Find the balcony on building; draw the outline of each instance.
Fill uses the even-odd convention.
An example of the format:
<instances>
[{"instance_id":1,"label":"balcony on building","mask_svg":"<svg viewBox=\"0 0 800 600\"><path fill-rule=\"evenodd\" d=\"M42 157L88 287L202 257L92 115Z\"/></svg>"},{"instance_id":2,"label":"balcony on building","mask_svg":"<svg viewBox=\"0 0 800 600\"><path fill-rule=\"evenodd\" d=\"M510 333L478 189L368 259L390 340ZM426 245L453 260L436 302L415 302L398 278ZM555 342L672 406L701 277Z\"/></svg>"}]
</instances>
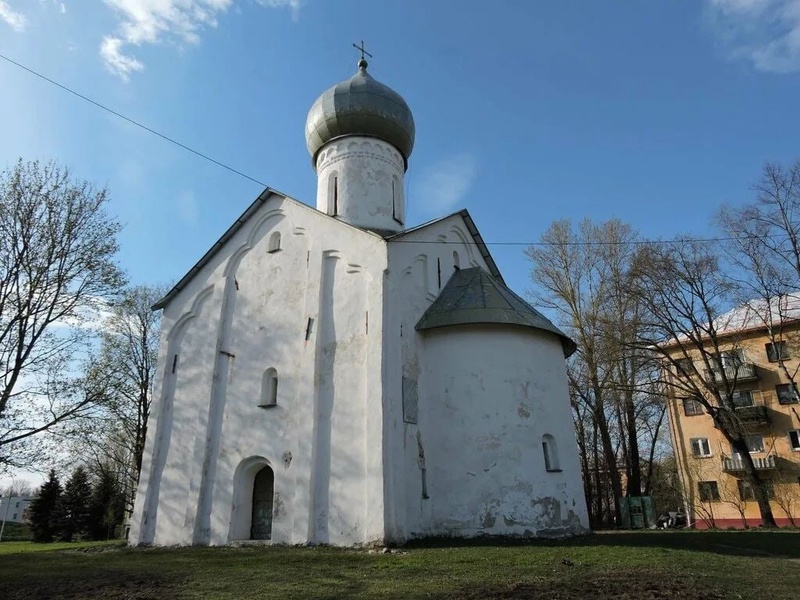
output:
<instances>
[{"instance_id":1,"label":"balcony on building","mask_svg":"<svg viewBox=\"0 0 800 600\"><path fill-rule=\"evenodd\" d=\"M739 456L722 456L722 467L725 472L734 473L740 473L745 471L745 465L743 459ZM755 468L760 471L769 471L777 469L777 462L776 455L770 454L763 457L752 457Z\"/></svg>"},{"instance_id":2,"label":"balcony on building","mask_svg":"<svg viewBox=\"0 0 800 600\"><path fill-rule=\"evenodd\" d=\"M728 384L735 383L742 383L756 381L759 379L758 370L754 364L745 360L744 356L741 350L723 352L720 356L721 367L714 367L707 373L709 380L713 380L715 384L722 385L727 381Z\"/></svg>"}]
</instances>

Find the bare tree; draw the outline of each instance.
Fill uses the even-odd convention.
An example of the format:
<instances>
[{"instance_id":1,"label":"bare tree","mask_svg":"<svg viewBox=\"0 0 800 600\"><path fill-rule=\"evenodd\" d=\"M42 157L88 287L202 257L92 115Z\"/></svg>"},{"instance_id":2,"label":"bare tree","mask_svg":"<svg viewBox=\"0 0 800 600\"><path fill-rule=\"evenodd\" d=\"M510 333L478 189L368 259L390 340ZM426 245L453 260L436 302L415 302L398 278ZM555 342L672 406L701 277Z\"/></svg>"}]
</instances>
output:
<instances>
[{"instance_id":1,"label":"bare tree","mask_svg":"<svg viewBox=\"0 0 800 600\"><path fill-rule=\"evenodd\" d=\"M628 225L616 220L595 224L585 219L576 229L567 221L555 222L544 234L539 245L527 249L526 253L533 263L531 277L536 286L534 293L535 301L556 314L558 323L576 341L578 349L568 363L573 408L579 435L583 438L579 443L584 471L584 483L593 500L589 505L594 526L601 524L606 504L618 523L620 515L616 500L624 494L622 481L624 472L628 495L640 496L643 491L640 444L650 445L650 439L643 440L640 419L659 415L642 409L643 404L652 405L646 380L652 371L652 355L634 344L642 313L637 299L628 292L629 269L635 250L636 235Z\"/></svg>"},{"instance_id":2,"label":"bare tree","mask_svg":"<svg viewBox=\"0 0 800 600\"><path fill-rule=\"evenodd\" d=\"M732 265L731 273L739 285L738 303L750 309L751 316L765 331L772 349L771 360L790 383L792 391L797 389L799 365L791 365L788 360L793 353L800 354L800 331L797 326L800 315L800 210L800 160L787 169L773 163L765 165L761 179L755 187L756 201L738 208L722 207L718 217L719 224L731 239L726 246L727 255Z\"/></svg>"},{"instance_id":3,"label":"bare tree","mask_svg":"<svg viewBox=\"0 0 800 600\"><path fill-rule=\"evenodd\" d=\"M16 481L0 489L0 497L6 498L7 497L29 497L35 495L35 489L28 481Z\"/></svg>"},{"instance_id":4,"label":"bare tree","mask_svg":"<svg viewBox=\"0 0 800 600\"><path fill-rule=\"evenodd\" d=\"M674 397L686 396L696 399L712 417L716 426L740 457L746 478L753 486L764 526L776 526L769 500L768 482L759 475L748 448L746 437L747 429L737 415L734 393L740 371L745 367L735 358L738 345L734 330L726 329L726 324L720 318L732 303L736 286L720 268L719 256L705 243L678 240L672 243L650 244L641 248L634 264L631 292L637 295L647 310L646 326L640 331L639 344L656 352L664 366L664 382Z\"/></svg>"},{"instance_id":5,"label":"bare tree","mask_svg":"<svg viewBox=\"0 0 800 600\"><path fill-rule=\"evenodd\" d=\"M136 286L125 291L120 302L114 305L101 335L100 353L88 368L85 380L105 386L102 411L82 423L80 442L81 454L89 460L91 468L97 473L115 476L131 501L141 469L155 377L160 330L161 313L151 308L167 291L165 286Z\"/></svg>"},{"instance_id":6,"label":"bare tree","mask_svg":"<svg viewBox=\"0 0 800 600\"><path fill-rule=\"evenodd\" d=\"M19 455L12 455L10 447L74 418L98 400L96 386L81 384L68 375L75 360L85 349L87 330L81 326L102 301L115 295L124 283L124 276L114 260L118 246L115 238L121 225L106 213L107 190L98 190L88 183L71 180L68 169L52 164L19 161L14 167L0 174L0 464L19 464Z\"/></svg>"}]
</instances>

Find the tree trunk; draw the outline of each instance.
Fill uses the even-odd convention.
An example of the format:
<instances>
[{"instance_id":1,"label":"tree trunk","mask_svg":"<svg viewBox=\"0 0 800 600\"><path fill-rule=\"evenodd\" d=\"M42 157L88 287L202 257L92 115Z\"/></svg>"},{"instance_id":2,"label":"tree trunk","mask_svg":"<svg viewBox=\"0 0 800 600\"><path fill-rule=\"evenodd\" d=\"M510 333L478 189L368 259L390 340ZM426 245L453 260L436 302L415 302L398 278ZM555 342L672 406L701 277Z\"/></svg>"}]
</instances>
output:
<instances>
[{"instance_id":1,"label":"tree trunk","mask_svg":"<svg viewBox=\"0 0 800 600\"><path fill-rule=\"evenodd\" d=\"M733 449L741 457L746 473L746 478L753 487L754 493L758 504L763 527L772 528L778 527L770 505L766 482L759 475L744 439L740 437L737 439L731 439L730 442Z\"/></svg>"}]
</instances>

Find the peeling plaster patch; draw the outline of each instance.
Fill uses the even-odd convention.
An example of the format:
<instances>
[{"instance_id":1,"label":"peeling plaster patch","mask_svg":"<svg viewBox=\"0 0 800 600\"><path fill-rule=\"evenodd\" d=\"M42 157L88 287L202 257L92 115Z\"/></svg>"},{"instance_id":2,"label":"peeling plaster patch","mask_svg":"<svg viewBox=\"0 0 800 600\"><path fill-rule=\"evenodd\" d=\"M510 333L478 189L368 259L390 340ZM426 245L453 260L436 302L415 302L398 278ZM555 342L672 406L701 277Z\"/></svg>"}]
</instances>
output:
<instances>
[{"instance_id":1,"label":"peeling plaster patch","mask_svg":"<svg viewBox=\"0 0 800 600\"><path fill-rule=\"evenodd\" d=\"M293 457L291 452L287 451L283 453L282 458L284 466L287 470L290 467L292 460Z\"/></svg>"},{"instance_id":2,"label":"peeling plaster patch","mask_svg":"<svg viewBox=\"0 0 800 600\"><path fill-rule=\"evenodd\" d=\"M273 512L273 518L276 519L284 515L285 509L282 497L279 493L275 493L274 497Z\"/></svg>"},{"instance_id":3,"label":"peeling plaster patch","mask_svg":"<svg viewBox=\"0 0 800 600\"><path fill-rule=\"evenodd\" d=\"M496 515L490 512L486 512L482 517L481 522L483 528L489 529L494 527L496 520Z\"/></svg>"},{"instance_id":4,"label":"peeling plaster patch","mask_svg":"<svg viewBox=\"0 0 800 600\"><path fill-rule=\"evenodd\" d=\"M520 417L525 419L529 418L531 413L530 412L525 405L525 404L521 402L518 406L517 411Z\"/></svg>"}]
</instances>

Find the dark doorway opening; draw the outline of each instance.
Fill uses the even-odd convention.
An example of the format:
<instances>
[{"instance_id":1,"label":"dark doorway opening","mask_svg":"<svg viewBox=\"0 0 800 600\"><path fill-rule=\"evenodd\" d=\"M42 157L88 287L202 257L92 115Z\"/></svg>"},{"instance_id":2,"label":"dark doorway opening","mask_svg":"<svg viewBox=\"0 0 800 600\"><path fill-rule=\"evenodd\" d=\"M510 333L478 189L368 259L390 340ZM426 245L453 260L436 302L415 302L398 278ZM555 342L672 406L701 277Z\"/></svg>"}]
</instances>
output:
<instances>
[{"instance_id":1,"label":"dark doorway opening","mask_svg":"<svg viewBox=\"0 0 800 600\"><path fill-rule=\"evenodd\" d=\"M265 466L256 474L253 487L252 508L250 539L257 540L271 540L273 506L274 484L274 475L273 471L269 466Z\"/></svg>"}]
</instances>

